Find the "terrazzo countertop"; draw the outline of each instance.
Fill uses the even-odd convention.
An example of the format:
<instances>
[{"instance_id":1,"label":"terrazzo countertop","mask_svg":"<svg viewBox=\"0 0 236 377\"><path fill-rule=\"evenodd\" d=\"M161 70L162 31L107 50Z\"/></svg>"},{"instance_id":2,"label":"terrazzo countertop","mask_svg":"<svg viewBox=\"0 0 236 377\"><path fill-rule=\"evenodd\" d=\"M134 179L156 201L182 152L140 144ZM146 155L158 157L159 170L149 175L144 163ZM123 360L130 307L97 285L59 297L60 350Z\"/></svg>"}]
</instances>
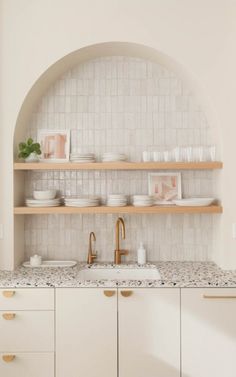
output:
<instances>
[{"instance_id":1,"label":"terrazzo countertop","mask_svg":"<svg viewBox=\"0 0 236 377\"><path fill-rule=\"evenodd\" d=\"M22 267L17 268L14 272L0 270L0 288L43 287L125 287L148 287L152 288L157 287L236 287L236 270L226 271L220 269L214 262L156 262L154 263L149 263L144 266L140 266L136 264L123 264L119 266L107 263L95 264L90 266L80 262L76 267L70 268L34 268L34 269ZM116 268L157 268L162 279L156 280L89 280L83 281L79 278L78 273L82 268L105 268L103 267Z\"/></svg>"}]
</instances>

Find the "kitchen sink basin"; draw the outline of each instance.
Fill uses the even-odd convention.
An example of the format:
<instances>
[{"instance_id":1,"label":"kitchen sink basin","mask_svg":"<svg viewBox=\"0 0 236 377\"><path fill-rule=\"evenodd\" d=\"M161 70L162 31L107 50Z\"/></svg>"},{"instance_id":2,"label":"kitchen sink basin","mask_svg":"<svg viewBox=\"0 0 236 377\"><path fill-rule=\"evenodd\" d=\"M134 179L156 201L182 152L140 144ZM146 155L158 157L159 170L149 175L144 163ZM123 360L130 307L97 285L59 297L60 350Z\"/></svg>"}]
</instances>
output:
<instances>
[{"instance_id":1,"label":"kitchen sink basin","mask_svg":"<svg viewBox=\"0 0 236 377\"><path fill-rule=\"evenodd\" d=\"M156 280L160 279L159 271L155 268L93 268L89 269L81 269L78 273L78 278L82 280L143 280L147 279Z\"/></svg>"}]
</instances>

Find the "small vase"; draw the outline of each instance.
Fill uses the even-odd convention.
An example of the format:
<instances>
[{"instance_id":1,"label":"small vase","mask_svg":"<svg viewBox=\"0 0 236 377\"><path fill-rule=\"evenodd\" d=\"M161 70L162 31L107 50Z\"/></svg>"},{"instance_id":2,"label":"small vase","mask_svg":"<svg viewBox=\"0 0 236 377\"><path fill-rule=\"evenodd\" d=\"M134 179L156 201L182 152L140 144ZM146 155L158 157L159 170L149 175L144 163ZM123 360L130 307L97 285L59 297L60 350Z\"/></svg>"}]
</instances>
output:
<instances>
[{"instance_id":1,"label":"small vase","mask_svg":"<svg viewBox=\"0 0 236 377\"><path fill-rule=\"evenodd\" d=\"M39 158L37 154L34 152L32 152L26 159L25 157L25 162L28 163L39 162Z\"/></svg>"}]
</instances>

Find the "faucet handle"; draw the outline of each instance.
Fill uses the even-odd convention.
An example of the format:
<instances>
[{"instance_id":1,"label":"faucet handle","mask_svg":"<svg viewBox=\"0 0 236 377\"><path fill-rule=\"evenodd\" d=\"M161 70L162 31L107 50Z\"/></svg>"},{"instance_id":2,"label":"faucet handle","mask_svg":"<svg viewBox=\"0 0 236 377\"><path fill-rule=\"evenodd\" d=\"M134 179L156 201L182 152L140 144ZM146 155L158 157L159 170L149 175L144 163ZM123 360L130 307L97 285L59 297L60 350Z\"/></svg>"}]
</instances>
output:
<instances>
[{"instance_id":1,"label":"faucet handle","mask_svg":"<svg viewBox=\"0 0 236 377\"><path fill-rule=\"evenodd\" d=\"M124 250L120 250L120 255L128 255L129 254L129 250L122 249Z\"/></svg>"},{"instance_id":2,"label":"faucet handle","mask_svg":"<svg viewBox=\"0 0 236 377\"><path fill-rule=\"evenodd\" d=\"M97 252L92 253L92 252L88 254L87 262L88 264L92 264L93 262L97 257Z\"/></svg>"},{"instance_id":3,"label":"faucet handle","mask_svg":"<svg viewBox=\"0 0 236 377\"><path fill-rule=\"evenodd\" d=\"M125 249L121 250L117 249L114 252L114 263L116 264L120 264L121 262L121 256L126 255L130 252L127 250L123 250Z\"/></svg>"}]
</instances>

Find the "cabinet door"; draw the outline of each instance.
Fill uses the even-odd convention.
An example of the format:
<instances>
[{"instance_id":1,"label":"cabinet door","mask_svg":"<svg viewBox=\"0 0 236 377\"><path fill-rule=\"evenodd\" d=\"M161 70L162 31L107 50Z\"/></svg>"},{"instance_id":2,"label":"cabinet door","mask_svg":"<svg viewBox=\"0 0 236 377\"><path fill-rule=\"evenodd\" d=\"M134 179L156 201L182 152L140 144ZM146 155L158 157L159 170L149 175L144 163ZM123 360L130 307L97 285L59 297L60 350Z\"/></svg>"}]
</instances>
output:
<instances>
[{"instance_id":1,"label":"cabinet door","mask_svg":"<svg viewBox=\"0 0 236 377\"><path fill-rule=\"evenodd\" d=\"M104 290L99 288L58 288L56 294L56 365L57 377L103 377L107 376L112 377L117 377L117 289Z\"/></svg>"},{"instance_id":2,"label":"cabinet door","mask_svg":"<svg viewBox=\"0 0 236 377\"><path fill-rule=\"evenodd\" d=\"M19 353L9 354L3 353L5 354L0 354L0 376L3 377L54 377L54 353ZM10 362L8 359L9 357L13 359Z\"/></svg>"},{"instance_id":3,"label":"cabinet door","mask_svg":"<svg viewBox=\"0 0 236 377\"><path fill-rule=\"evenodd\" d=\"M118 310L119 312L119 377L180 377L180 294L179 289L157 288L138 288L130 290L119 290Z\"/></svg>"},{"instance_id":4,"label":"cabinet door","mask_svg":"<svg viewBox=\"0 0 236 377\"><path fill-rule=\"evenodd\" d=\"M219 289L210 288L206 289L181 289L182 293L181 304L182 302L182 363L183 377L236 377L236 366L235 362L236 350L236 289L231 289L227 288Z\"/></svg>"},{"instance_id":5,"label":"cabinet door","mask_svg":"<svg viewBox=\"0 0 236 377\"><path fill-rule=\"evenodd\" d=\"M0 311L0 352L54 352L54 311L16 311L12 312Z\"/></svg>"}]
</instances>

